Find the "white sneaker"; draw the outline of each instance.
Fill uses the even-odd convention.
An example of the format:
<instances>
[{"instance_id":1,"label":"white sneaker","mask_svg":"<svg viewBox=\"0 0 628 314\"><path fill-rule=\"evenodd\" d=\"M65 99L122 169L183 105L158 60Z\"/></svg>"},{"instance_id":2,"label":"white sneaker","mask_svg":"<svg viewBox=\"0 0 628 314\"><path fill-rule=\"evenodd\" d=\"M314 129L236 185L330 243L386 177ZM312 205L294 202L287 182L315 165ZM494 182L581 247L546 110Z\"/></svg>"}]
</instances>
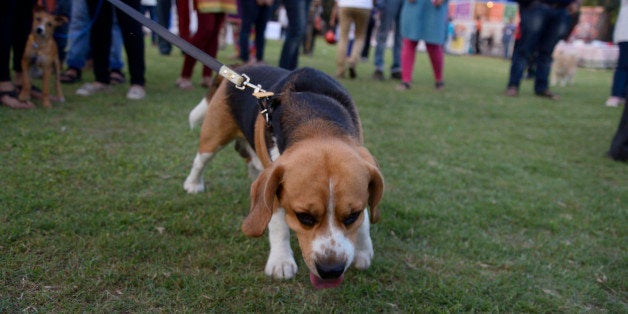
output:
<instances>
[{"instance_id":1,"label":"white sneaker","mask_svg":"<svg viewBox=\"0 0 628 314\"><path fill-rule=\"evenodd\" d=\"M606 102L606 106L611 107L616 107L625 101L624 100L624 99L619 97L613 96L612 96L608 98Z\"/></svg>"},{"instance_id":2,"label":"white sneaker","mask_svg":"<svg viewBox=\"0 0 628 314\"><path fill-rule=\"evenodd\" d=\"M128 99L135 100L140 100L146 97L146 93L144 89L143 86L137 85L132 85L129 89L126 96Z\"/></svg>"},{"instance_id":3,"label":"white sneaker","mask_svg":"<svg viewBox=\"0 0 628 314\"><path fill-rule=\"evenodd\" d=\"M98 82L94 82L92 83L87 83L80 87L76 92L77 95L86 96L90 96L97 93L105 92L110 90L110 88L108 85Z\"/></svg>"}]
</instances>

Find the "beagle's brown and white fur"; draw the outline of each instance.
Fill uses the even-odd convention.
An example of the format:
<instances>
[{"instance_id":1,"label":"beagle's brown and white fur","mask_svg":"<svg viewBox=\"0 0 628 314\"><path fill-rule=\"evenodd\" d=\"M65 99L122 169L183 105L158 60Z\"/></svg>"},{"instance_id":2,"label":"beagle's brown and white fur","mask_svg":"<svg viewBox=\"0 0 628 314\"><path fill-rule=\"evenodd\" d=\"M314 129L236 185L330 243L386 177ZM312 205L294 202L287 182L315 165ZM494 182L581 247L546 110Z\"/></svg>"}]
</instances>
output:
<instances>
[{"instance_id":1,"label":"beagle's brown and white fur","mask_svg":"<svg viewBox=\"0 0 628 314\"><path fill-rule=\"evenodd\" d=\"M251 202L250 212L243 222L242 230L247 236L259 237L269 228L270 252L264 272L271 277L287 279L294 277L298 268L290 244L290 229L296 233L305 263L309 269L311 282L317 288L335 287L342 282L345 271L352 265L359 269L369 268L373 255L373 248L370 236L370 224L379 221L378 205L383 196L384 182L376 160L363 145L362 130L355 104L345 89L329 76L315 69L303 68L292 72L274 67L257 65L239 68L238 72L247 74L252 81L266 87L276 95L269 101L273 110L270 121L270 128L259 127L266 124L259 112L256 98L225 80L216 84L215 89L189 114L192 126L203 120L200 138L200 146L183 188L190 194L204 191L202 171L217 152L232 141L236 141L236 148L247 160L250 175L254 180L250 190ZM270 156L271 162L264 168L260 156ZM255 126L266 133L256 139Z\"/></svg>"}]
</instances>

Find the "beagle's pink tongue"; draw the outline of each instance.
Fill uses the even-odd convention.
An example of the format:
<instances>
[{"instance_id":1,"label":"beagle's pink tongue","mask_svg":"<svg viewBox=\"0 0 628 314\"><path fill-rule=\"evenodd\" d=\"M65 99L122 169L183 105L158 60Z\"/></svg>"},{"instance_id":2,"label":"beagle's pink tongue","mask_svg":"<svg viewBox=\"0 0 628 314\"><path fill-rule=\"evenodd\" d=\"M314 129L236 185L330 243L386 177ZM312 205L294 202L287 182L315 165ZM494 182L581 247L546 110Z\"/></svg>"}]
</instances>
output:
<instances>
[{"instance_id":1,"label":"beagle's pink tongue","mask_svg":"<svg viewBox=\"0 0 628 314\"><path fill-rule=\"evenodd\" d=\"M340 276L339 278L335 279L322 279L312 273L310 273L310 280L315 289L319 289L334 288L338 286L343 282L344 276Z\"/></svg>"}]
</instances>

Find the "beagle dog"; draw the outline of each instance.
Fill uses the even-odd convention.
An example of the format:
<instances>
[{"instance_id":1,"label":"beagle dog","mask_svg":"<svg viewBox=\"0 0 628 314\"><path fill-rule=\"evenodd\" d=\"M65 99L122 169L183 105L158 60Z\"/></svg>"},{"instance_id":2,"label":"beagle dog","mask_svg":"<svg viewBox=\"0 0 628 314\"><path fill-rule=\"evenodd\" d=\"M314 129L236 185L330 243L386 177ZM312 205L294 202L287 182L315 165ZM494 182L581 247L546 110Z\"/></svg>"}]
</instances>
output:
<instances>
[{"instance_id":1,"label":"beagle dog","mask_svg":"<svg viewBox=\"0 0 628 314\"><path fill-rule=\"evenodd\" d=\"M53 70L55 73L55 84L57 95L59 101L64 101L64 98L60 82L60 72L61 64L59 58L57 45L53 36L55 28L68 22L67 16L56 16L46 12L44 8L40 6L36 6L33 11L33 18L32 29L27 41L21 63L24 75L22 77L22 89L19 95L19 101L26 101L30 99L32 86L29 70L33 65L42 68L43 75L42 106L49 109L52 105L50 98L50 81Z\"/></svg>"},{"instance_id":2,"label":"beagle dog","mask_svg":"<svg viewBox=\"0 0 628 314\"><path fill-rule=\"evenodd\" d=\"M274 94L267 103L272 112L267 121L260 112L257 99L226 80L216 80L213 89L190 114L191 127L202 121L199 149L183 188L190 194L205 191L201 172L218 151L232 141L236 141L236 149L247 161L250 176L254 179L250 192L251 204L249 213L242 225L242 230L247 236L259 237L269 228L270 252L264 272L273 278L288 279L295 276L297 267L290 244L290 229L296 233L304 261L310 271L310 280L315 288L337 287L342 281L345 271L352 265L359 269L369 268L373 255L373 248L369 232L371 223L379 221L378 205L383 197L384 181L375 159L363 145L362 129L355 104L346 90L334 79L318 70L307 68L291 71L269 66L254 65L239 68L240 73L246 73L252 81L269 88Z\"/></svg>"}]
</instances>

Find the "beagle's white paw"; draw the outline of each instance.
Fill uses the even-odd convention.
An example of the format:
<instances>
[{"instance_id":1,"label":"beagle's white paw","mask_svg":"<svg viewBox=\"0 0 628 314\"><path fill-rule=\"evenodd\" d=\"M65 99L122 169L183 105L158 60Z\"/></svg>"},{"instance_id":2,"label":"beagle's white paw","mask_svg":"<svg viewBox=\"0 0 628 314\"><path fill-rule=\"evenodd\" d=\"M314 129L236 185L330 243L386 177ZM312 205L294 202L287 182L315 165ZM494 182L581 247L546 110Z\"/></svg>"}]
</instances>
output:
<instances>
[{"instance_id":1,"label":"beagle's white paw","mask_svg":"<svg viewBox=\"0 0 628 314\"><path fill-rule=\"evenodd\" d=\"M275 253L271 252L266 265L265 270L265 274L273 278L278 279L288 279L292 278L296 275L298 268L295 260L291 252L289 253Z\"/></svg>"},{"instance_id":2,"label":"beagle's white paw","mask_svg":"<svg viewBox=\"0 0 628 314\"><path fill-rule=\"evenodd\" d=\"M198 193L203 192L205 188L203 180L197 181L192 180L188 177L184 183L184 189L190 194L194 194Z\"/></svg>"},{"instance_id":3,"label":"beagle's white paw","mask_svg":"<svg viewBox=\"0 0 628 314\"><path fill-rule=\"evenodd\" d=\"M353 264L356 269L363 270L367 269L370 267L372 258L373 258L374 253L372 249L370 251L368 250L360 251L356 251L356 255L355 255Z\"/></svg>"}]
</instances>

